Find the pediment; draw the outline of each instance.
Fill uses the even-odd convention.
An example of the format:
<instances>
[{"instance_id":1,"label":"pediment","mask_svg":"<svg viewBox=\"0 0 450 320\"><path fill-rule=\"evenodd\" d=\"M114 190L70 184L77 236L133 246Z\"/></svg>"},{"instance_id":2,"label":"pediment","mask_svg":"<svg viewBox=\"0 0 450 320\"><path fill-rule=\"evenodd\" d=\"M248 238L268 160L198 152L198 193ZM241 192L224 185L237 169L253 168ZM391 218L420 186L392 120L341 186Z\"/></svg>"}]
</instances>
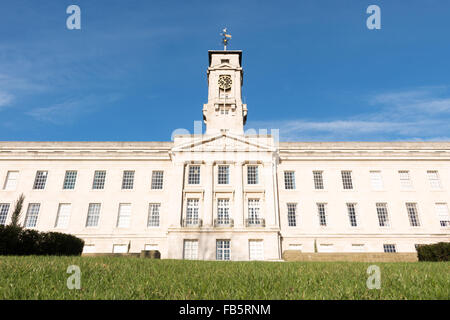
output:
<instances>
[{"instance_id":1,"label":"pediment","mask_svg":"<svg viewBox=\"0 0 450 320\"><path fill-rule=\"evenodd\" d=\"M260 143L244 136L235 135L226 133L210 136L203 136L200 138L194 139L188 142L173 147L171 151L186 152L212 152L224 151L237 152L239 151L244 152L268 152L275 151L275 147L261 143Z\"/></svg>"}]
</instances>

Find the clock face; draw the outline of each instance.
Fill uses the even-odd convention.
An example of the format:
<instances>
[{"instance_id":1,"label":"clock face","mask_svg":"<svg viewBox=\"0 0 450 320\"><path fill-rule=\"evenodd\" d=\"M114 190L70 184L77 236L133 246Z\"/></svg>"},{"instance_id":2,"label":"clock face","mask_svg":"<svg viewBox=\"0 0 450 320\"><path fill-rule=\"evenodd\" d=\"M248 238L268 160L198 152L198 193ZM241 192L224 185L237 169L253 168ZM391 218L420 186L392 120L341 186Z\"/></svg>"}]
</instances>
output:
<instances>
[{"instance_id":1,"label":"clock face","mask_svg":"<svg viewBox=\"0 0 450 320\"><path fill-rule=\"evenodd\" d=\"M219 78L218 82L219 86L220 89L227 90L231 88L232 83L231 76L229 75L220 75Z\"/></svg>"}]
</instances>

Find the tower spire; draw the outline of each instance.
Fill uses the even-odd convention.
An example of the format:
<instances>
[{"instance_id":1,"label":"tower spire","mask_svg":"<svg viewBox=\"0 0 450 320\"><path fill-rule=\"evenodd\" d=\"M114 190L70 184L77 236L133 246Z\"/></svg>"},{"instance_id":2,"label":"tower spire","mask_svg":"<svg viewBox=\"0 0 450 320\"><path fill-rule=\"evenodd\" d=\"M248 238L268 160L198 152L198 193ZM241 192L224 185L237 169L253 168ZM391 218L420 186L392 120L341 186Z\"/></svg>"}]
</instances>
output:
<instances>
[{"instance_id":1,"label":"tower spire","mask_svg":"<svg viewBox=\"0 0 450 320\"><path fill-rule=\"evenodd\" d=\"M222 36L222 42L224 46L224 51L226 51L227 45L229 41L232 37L230 33L229 35L227 32L227 28L224 28L221 34Z\"/></svg>"}]
</instances>

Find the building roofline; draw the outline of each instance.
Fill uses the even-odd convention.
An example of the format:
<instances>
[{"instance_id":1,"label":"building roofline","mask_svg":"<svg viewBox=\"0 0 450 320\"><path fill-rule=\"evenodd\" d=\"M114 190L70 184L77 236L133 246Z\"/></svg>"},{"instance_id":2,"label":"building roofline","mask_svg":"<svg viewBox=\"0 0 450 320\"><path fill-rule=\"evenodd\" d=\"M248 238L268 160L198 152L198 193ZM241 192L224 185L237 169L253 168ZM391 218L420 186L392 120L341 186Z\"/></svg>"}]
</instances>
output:
<instances>
[{"instance_id":1,"label":"building roofline","mask_svg":"<svg viewBox=\"0 0 450 320\"><path fill-rule=\"evenodd\" d=\"M208 51L209 63L209 67L211 64L212 54L238 54L239 56L239 64L242 68L242 50L210 50Z\"/></svg>"}]
</instances>

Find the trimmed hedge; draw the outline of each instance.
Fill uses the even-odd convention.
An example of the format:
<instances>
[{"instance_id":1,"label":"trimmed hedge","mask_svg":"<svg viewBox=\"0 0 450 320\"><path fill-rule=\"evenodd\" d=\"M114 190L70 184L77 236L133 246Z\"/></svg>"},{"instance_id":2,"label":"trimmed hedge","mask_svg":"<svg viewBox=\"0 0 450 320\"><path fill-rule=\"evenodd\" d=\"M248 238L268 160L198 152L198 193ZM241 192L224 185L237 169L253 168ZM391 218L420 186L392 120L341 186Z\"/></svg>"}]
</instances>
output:
<instances>
[{"instance_id":1,"label":"trimmed hedge","mask_svg":"<svg viewBox=\"0 0 450 320\"><path fill-rule=\"evenodd\" d=\"M84 244L83 240L69 234L54 232L39 232L35 230L25 229L13 226L0 226L0 255L80 255L82 252Z\"/></svg>"},{"instance_id":2,"label":"trimmed hedge","mask_svg":"<svg viewBox=\"0 0 450 320\"><path fill-rule=\"evenodd\" d=\"M450 242L440 242L439 243L427 245L420 245L417 247L418 261L450 261Z\"/></svg>"}]
</instances>

